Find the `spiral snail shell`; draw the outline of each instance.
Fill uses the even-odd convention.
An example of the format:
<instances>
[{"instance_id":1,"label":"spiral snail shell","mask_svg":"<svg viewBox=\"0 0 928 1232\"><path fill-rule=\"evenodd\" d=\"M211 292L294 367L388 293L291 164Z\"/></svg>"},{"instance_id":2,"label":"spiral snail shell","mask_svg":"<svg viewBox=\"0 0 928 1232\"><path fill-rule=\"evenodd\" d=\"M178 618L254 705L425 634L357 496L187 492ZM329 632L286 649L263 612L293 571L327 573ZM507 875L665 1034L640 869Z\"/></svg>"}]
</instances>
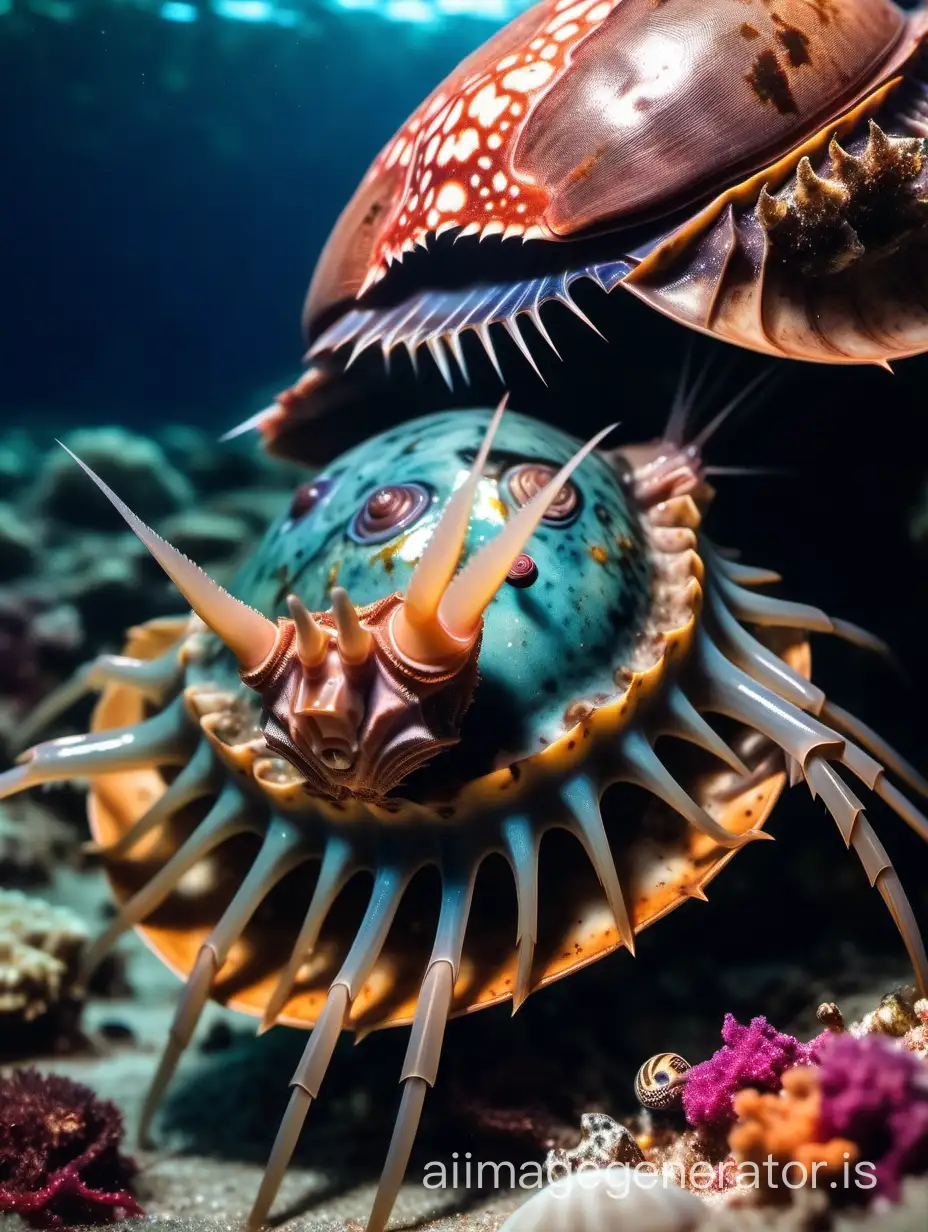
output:
<instances>
[{"instance_id":1,"label":"spiral snail shell","mask_svg":"<svg viewBox=\"0 0 928 1232\"><path fill-rule=\"evenodd\" d=\"M677 1106L681 1098L686 1073L691 1067L687 1061L676 1053L662 1053L653 1056L641 1066L636 1076L635 1083L636 1097L643 1106L650 1109L665 1109Z\"/></svg>"}]
</instances>

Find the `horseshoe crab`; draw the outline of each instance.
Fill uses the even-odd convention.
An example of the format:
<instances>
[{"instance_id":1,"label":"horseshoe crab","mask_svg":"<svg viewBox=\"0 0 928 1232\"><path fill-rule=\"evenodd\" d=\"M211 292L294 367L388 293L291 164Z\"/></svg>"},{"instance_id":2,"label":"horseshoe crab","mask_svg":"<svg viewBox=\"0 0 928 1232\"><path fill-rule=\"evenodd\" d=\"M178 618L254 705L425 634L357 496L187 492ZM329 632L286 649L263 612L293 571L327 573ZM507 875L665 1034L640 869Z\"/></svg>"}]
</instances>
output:
<instances>
[{"instance_id":1,"label":"horseshoe crab","mask_svg":"<svg viewBox=\"0 0 928 1232\"><path fill-rule=\"evenodd\" d=\"M925 139L928 132L928 71L923 50L928 17L922 5L910 14L883 0L541 0L466 59L430 94L380 152L340 217L315 268L303 315L311 365L301 381L253 420L278 450L313 447L306 437L284 442L298 418L325 416L331 399L346 396L345 369L355 367L355 379L382 379L383 363L404 350L415 364L425 351L449 387L491 368L509 381L523 359L539 374L573 317L607 335L621 356L625 329L614 321L618 288L692 330L768 355L833 364L880 363L924 351L928 342Z\"/></svg>"},{"instance_id":2,"label":"horseshoe crab","mask_svg":"<svg viewBox=\"0 0 928 1232\"><path fill-rule=\"evenodd\" d=\"M262 1021L313 1027L250 1222L262 1226L341 1032L411 1023L398 1118L368 1228L382 1232L400 1186L427 1091L435 1081L447 1018L527 994L623 946L633 954L637 932L690 898L696 898L743 844L768 837L763 825L786 782L804 782L825 805L895 919L924 993L928 986L928 958L899 878L865 815L865 802L878 797L928 841L928 822L892 780L928 794L928 784L869 728L830 700L811 680L808 633L825 633L879 649L872 636L811 606L767 596L761 588L776 576L733 560L706 539L700 523L712 495L701 453L713 425L686 442L676 413L663 438L645 445L604 449L608 429L587 442L500 408L445 412L400 425L349 452L298 490L228 594L138 519L114 492L84 467L190 602L191 618L153 621L131 632L123 656L102 656L42 710L45 718L85 688L102 689L89 734L39 743L0 777L0 798L52 781L90 779L90 820L121 909L87 959L89 968L135 926L186 984L143 1115L143 1134L211 995ZM551 841L564 841L553 876L543 857Z\"/></svg>"}]
</instances>

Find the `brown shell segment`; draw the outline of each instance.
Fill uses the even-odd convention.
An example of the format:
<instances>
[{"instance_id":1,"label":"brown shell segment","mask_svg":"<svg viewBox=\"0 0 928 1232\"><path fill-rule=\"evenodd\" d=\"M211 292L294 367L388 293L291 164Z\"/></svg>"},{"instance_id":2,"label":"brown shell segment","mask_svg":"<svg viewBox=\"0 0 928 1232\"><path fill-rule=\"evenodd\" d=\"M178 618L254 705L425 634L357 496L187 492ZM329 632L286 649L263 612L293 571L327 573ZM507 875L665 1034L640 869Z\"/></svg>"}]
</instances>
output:
<instances>
[{"instance_id":1,"label":"brown shell segment","mask_svg":"<svg viewBox=\"0 0 928 1232\"><path fill-rule=\"evenodd\" d=\"M871 117L882 116L903 79L896 77L879 87L843 116L824 127L774 165L721 194L654 249L625 280L624 286L654 308L695 328L750 349L792 358L835 363L878 363L922 352L928 339L928 249L919 236L928 220L928 166L924 136L889 136ZM909 131L928 132L928 124L908 124Z\"/></svg>"},{"instance_id":2,"label":"brown shell segment","mask_svg":"<svg viewBox=\"0 0 928 1232\"><path fill-rule=\"evenodd\" d=\"M549 200L543 221L556 234L566 238L593 224L649 213L658 214L698 194L700 188L769 161L844 105L885 61L903 31L905 16L887 0L858 0L852 2L780 0L775 4L737 0L625 0L572 54L571 67L532 108L514 151L514 169L544 190Z\"/></svg>"}]
</instances>

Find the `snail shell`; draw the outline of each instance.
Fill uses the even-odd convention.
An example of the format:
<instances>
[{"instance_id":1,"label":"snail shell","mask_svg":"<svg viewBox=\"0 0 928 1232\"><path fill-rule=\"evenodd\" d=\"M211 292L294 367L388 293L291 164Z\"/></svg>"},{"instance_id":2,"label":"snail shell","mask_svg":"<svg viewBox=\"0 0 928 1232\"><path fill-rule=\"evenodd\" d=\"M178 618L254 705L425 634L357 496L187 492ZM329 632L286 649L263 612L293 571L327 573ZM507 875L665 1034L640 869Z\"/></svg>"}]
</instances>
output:
<instances>
[{"instance_id":1,"label":"snail shell","mask_svg":"<svg viewBox=\"0 0 928 1232\"><path fill-rule=\"evenodd\" d=\"M533 1196L512 1214L503 1225L499 1232L687 1232L698 1227L707 1216L707 1208L694 1194L674 1186L657 1184L654 1173L644 1175L623 1166L597 1171L583 1171L555 1182Z\"/></svg>"},{"instance_id":2,"label":"snail shell","mask_svg":"<svg viewBox=\"0 0 928 1232\"><path fill-rule=\"evenodd\" d=\"M691 1067L687 1061L676 1053L655 1054L642 1065L636 1076L635 1085L636 1096L643 1106L652 1109L664 1109L678 1105L681 1097L686 1073Z\"/></svg>"}]
</instances>

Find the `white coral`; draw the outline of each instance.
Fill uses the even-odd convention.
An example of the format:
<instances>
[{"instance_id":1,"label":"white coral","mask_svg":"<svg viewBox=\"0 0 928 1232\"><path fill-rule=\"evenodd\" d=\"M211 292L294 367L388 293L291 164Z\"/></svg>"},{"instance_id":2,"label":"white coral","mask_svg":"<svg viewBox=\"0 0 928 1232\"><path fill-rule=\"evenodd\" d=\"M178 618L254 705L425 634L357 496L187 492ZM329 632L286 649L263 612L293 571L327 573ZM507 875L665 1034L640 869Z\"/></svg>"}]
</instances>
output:
<instances>
[{"instance_id":1,"label":"white coral","mask_svg":"<svg viewBox=\"0 0 928 1232\"><path fill-rule=\"evenodd\" d=\"M34 1022L63 1001L74 998L77 960L87 939L87 932L81 921L71 911L51 906L40 899L17 892L0 890L0 1022Z\"/></svg>"}]
</instances>

